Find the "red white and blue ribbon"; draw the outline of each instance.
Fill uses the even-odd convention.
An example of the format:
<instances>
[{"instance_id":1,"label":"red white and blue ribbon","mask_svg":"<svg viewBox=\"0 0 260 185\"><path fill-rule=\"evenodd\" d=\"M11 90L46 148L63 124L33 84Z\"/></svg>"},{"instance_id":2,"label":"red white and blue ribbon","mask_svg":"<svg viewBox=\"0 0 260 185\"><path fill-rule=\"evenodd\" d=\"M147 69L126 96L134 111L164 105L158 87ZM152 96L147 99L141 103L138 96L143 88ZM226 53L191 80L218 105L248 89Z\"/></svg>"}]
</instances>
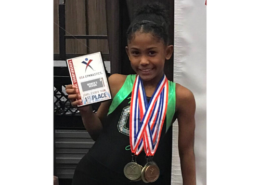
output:
<instances>
[{"instance_id":1,"label":"red white and blue ribbon","mask_svg":"<svg viewBox=\"0 0 260 185\"><path fill-rule=\"evenodd\" d=\"M131 150L135 155L139 155L143 148L147 156L153 156L157 149L159 142L164 122L166 115L168 100L168 81L165 74L157 86L148 104L147 101L146 96L143 84L141 78L137 76L134 83L131 99L130 110L129 128L130 132L129 136L130 138L130 144Z\"/></svg>"}]
</instances>

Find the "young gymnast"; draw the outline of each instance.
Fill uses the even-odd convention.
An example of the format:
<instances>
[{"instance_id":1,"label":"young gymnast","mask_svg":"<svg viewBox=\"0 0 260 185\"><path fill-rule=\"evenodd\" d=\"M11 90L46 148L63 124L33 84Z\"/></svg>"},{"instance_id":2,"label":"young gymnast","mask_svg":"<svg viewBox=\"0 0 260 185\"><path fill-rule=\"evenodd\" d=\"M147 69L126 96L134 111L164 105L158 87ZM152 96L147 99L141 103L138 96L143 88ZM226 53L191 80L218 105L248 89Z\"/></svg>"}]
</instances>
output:
<instances>
[{"instance_id":1,"label":"young gymnast","mask_svg":"<svg viewBox=\"0 0 260 185\"><path fill-rule=\"evenodd\" d=\"M83 157L77 166L73 179L73 185L86 185L107 184L109 185L142 184L151 183L149 184L167 185L171 184L172 132L172 124L177 118L179 125L179 137L178 144L183 181L183 185L196 185L194 148L195 112L195 100L192 92L181 85L167 80L164 71L165 60L169 60L173 52L173 45L169 45L168 28L169 25L165 8L161 5L156 3L146 5L137 10L134 18L127 31L127 39L128 43L126 49L132 67L136 74L130 75L112 74L108 79L113 99L110 101L102 102L97 112L93 113L91 106L86 106L78 108L82 117L83 123L86 129L95 141L95 143L88 153ZM77 107L81 102L76 98L80 97L76 88L71 85L66 85L66 91L73 107Z\"/></svg>"}]
</instances>

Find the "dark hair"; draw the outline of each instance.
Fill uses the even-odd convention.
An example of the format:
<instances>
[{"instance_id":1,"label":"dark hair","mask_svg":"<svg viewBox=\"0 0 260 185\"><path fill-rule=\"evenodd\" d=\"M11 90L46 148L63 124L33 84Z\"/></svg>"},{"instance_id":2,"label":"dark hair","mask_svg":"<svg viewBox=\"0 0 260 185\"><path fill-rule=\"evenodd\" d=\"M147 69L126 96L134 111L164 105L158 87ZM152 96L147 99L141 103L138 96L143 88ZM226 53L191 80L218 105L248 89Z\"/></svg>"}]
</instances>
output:
<instances>
[{"instance_id":1,"label":"dark hair","mask_svg":"<svg viewBox=\"0 0 260 185\"><path fill-rule=\"evenodd\" d=\"M138 31L140 31L146 33L151 33L156 37L159 39L163 39L164 43L167 45L169 42L169 35L168 30L169 26L168 13L164 6L162 4L158 3L151 3L143 6L136 10L133 21L132 22L128 28L127 33L127 39L129 42L132 38L134 33Z\"/></svg>"}]
</instances>

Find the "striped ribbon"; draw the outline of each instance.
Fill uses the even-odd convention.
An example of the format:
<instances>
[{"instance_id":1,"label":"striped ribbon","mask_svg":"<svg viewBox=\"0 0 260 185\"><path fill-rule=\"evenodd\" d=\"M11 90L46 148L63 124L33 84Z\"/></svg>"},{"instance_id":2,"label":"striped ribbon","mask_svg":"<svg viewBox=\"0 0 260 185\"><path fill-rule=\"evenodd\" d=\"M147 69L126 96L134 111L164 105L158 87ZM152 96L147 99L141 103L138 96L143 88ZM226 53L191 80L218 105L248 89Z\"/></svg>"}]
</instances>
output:
<instances>
[{"instance_id":1,"label":"striped ribbon","mask_svg":"<svg viewBox=\"0 0 260 185\"><path fill-rule=\"evenodd\" d=\"M168 81L165 75L164 75L157 86L148 104L147 101L146 96L143 84L141 78L137 76L134 83L131 99L130 109L129 132L130 144L131 150L135 155L139 155L143 148L147 156L153 156L157 149L159 142L164 122L166 115L168 100Z\"/></svg>"}]
</instances>

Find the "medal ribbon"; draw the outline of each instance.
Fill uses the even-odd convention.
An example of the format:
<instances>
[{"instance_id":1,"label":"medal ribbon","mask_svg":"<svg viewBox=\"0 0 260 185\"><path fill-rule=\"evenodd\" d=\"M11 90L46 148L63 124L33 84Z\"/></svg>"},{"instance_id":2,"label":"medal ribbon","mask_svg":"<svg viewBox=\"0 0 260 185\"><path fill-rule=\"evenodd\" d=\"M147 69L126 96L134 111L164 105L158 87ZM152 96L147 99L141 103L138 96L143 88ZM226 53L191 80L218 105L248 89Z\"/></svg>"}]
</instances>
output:
<instances>
[{"instance_id":1,"label":"medal ribbon","mask_svg":"<svg viewBox=\"0 0 260 185\"><path fill-rule=\"evenodd\" d=\"M141 78L137 76L134 83L131 99L130 109L129 132L131 150L133 154L139 155L143 148L147 156L153 156L156 151L158 146L163 125L166 114L168 99L168 81L165 74L157 86L151 98L149 103L147 103L144 87Z\"/></svg>"}]
</instances>

